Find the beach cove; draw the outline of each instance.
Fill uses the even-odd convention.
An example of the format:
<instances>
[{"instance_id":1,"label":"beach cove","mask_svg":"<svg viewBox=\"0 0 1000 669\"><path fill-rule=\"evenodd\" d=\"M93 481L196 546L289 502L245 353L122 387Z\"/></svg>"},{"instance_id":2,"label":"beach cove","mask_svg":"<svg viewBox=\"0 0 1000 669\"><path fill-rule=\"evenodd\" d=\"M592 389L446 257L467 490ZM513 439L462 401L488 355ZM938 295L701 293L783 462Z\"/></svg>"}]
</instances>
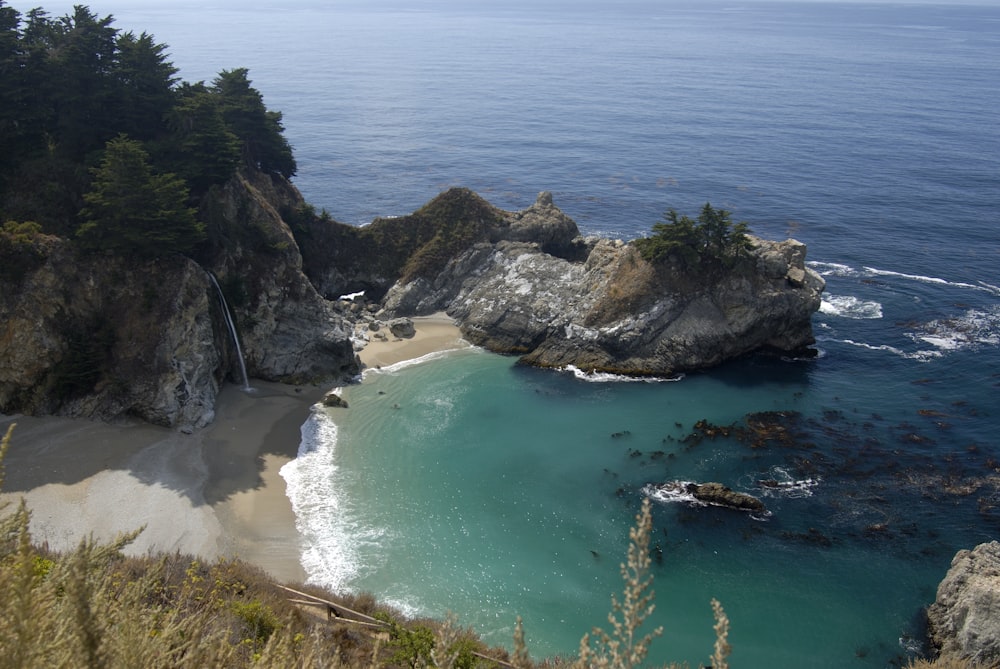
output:
<instances>
[{"instance_id":1,"label":"beach cove","mask_svg":"<svg viewBox=\"0 0 1000 669\"><path fill-rule=\"evenodd\" d=\"M103 542L140 528L145 528L125 552L137 555L160 552L184 552L205 560L239 558L259 567L281 582L301 582L307 578L300 561L301 542L280 469L297 455L301 440L300 430L312 407L329 388L318 386L294 386L253 380L250 392L230 383L222 388L217 399L215 420L208 427L190 434L138 422L114 424L58 417L0 416L0 431L16 423L11 446L4 462L5 475L0 504L24 499L32 513L30 529L34 540L56 550L70 550L89 536ZM359 354L365 367L385 366L464 345L458 328L445 316L413 318L416 334L410 339L371 340Z\"/></svg>"}]
</instances>

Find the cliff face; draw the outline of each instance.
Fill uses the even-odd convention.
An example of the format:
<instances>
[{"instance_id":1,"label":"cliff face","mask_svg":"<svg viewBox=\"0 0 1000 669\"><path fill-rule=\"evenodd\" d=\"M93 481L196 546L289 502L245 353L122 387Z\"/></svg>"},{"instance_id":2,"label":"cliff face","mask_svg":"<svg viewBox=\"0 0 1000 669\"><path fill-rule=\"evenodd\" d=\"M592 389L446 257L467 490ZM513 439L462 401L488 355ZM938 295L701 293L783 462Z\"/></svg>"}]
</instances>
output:
<instances>
[{"instance_id":1,"label":"cliff face","mask_svg":"<svg viewBox=\"0 0 1000 669\"><path fill-rule=\"evenodd\" d=\"M321 296L302 272L302 255L291 231L279 212L295 209L303 204L300 193L285 181L257 173L235 177L205 208L211 231L218 237L203 262L218 279L233 311L241 338L248 374L253 377L290 383L299 383L322 378L340 378L357 374L359 369L350 338L351 326L336 310L334 304Z\"/></svg>"},{"instance_id":2,"label":"cliff face","mask_svg":"<svg viewBox=\"0 0 1000 669\"><path fill-rule=\"evenodd\" d=\"M946 575L938 587L936 600L927 610L931 643L937 650L942 660L961 662L973 659L985 666L994 666L1000 662L1000 554L1000 542L994 541L978 545L973 551L963 550L956 554Z\"/></svg>"},{"instance_id":3,"label":"cliff face","mask_svg":"<svg viewBox=\"0 0 1000 669\"><path fill-rule=\"evenodd\" d=\"M226 377L241 382L235 351L216 290L205 268L217 276L234 314L250 376L292 383L354 375L359 369L349 337L350 330L331 303L321 298L301 272L301 259L289 229L276 211L280 203L300 197L288 183L259 174L238 176L202 204L211 238L197 261L177 255L153 260L97 255L79 255L68 241L49 240L44 253L21 276L0 278L0 411L6 413L57 414L109 419L129 415L164 426L201 427L212 420L216 393Z\"/></svg>"},{"instance_id":4,"label":"cliff face","mask_svg":"<svg viewBox=\"0 0 1000 669\"><path fill-rule=\"evenodd\" d=\"M156 424L201 426L210 422L221 376L222 331L215 320L220 313L213 301L205 271L186 258L144 262L112 257L77 257L67 241L53 247L42 265L24 278L19 290L0 291L0 409L7 413L58 414L109 419L128 414Z\"/></svg>"},{"instance_id":5,"label":"cliff face","mask_svg":"<svg viewBox=\"0 0 1000 669\"><path fill-rule=\"evenodd\" d=\"M437 276L396 282L383 303L386 315L409 315L445 310L458 321L467 339L494 351L519 354L526 363L552 367L574 365L580 369L640 375L662 375L707 367L750 352L768 348L794 353L813 343L811 316L819 307L824 280L804 265L806 246L793 240L778 243L755 239L752 260L744 270L691 273L646 262L633 246L614 240L580 239L575 225L543 193L530 209L505 216L506 225L494 226L492 240L478 242L457 254Z\"/></svg>"}]
</instances>

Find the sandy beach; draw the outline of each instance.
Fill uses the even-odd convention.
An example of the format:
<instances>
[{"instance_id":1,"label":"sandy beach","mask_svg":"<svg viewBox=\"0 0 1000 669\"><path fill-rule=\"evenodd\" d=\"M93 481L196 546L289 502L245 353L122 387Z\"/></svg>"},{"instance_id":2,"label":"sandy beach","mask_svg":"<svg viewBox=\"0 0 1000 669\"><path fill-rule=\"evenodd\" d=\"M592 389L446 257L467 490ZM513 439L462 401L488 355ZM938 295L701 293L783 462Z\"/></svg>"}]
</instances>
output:
<instances>
[{"instance_id":1,"label":"sandy beach","mask_svg":"<svg viewBox=\"0 0 1000 669\"><path fill-rule=\"evenodd\" d=\"M281 582L302 582L306 576L299 561L300 540L279 468L297 455L301 427L315 404L329 388L318 386L291 386L254 380L250 393L234 385L224 386L217 400L215 421L193 435L137 422L113 424L57 417L0 416L0 432L16 422L11 446L4 463L6 473L0 503L25 499L32 513L31 530L34 539L57 549L70 549L89 536L103 541L138 528L146 528L127 551L133 554L162 551L188 553L207 559L238 557L261 567ZM438 351L467 346L456 326L444 315L414 318L416 336L406 339L371 340L358 355L367 368L386 366Z\"/></svg>"}]
</instances>

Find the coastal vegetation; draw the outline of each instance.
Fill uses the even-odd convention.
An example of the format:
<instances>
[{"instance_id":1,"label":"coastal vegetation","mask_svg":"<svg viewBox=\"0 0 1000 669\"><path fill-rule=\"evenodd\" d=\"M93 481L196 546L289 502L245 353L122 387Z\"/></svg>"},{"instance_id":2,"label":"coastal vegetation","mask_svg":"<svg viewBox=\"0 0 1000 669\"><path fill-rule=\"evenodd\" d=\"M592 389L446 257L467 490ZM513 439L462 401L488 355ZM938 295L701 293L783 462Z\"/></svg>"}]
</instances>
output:
<instances>
[{"instance_id":1,"label":"coastal vegetation","mask_svg":"<svg viewBox=\"0 0 1000 669\"><path fill-rule=\"evenodd\" d=\"M88 250L147 256L192 252L206 237L205 221L199 220L198 208L204 197L243 168L290 178L297 169L290 145L284 137L280 113L268 110L244 68L223 71L209 84L180 82L162 44L145 32L138 35L114 28L112 16L101 17L83 5L75 6L72 13L55 19L40 8L23 15L0 0L0 151L0 222L38 226L37 232L76 240Z\"/></svg>"},{"instance_id":2,"label":"coastal vegetation","mask_svg":"<svg viewBox=\"0 0 1000 669\"><path fill-rule=\"evenodd\" d=\"M716 264L728 269L735 267L740 260L747 257L751 248L748 224L744 222L732 223L731 212L714 208L706 202L695 220L672 209L668 210L661 221L652 226L652 235L634 240L634 244L644 259L652 263L662 263L670 260L679 264L683 269L690 270Z\"/></svg>"},{"instance_id":3,"label":"coastal vegetation","mask_svg":"<svg viewBox=\"0 0 1000 669\"><path fill-rule=\"evenodd\" d=\"M0 613L0 667L73 666L98 667L321 667L443 667L461 669L476 667L535 667L525 645L523 628L518 620L512 652L486 646L472 630L461 628L452 616L443 621L409 620L367 595L341 597L311 586L298 585L295 599L258 569L234 559L207 564L196 558L177 554L127 558L122 551L142 528L106 544L84 539L74 551L60 554L33 544L29 531L30 512L23 501L14 508L0 507L0 587L8 595ZM627 561L621 568L624 581L623 599L612 598L611 633L597 629L582 638L579 658L546 660L546 666L624 669L641 666L651 642L661 630L640 636L641 627L654 608L649 551L651 516L647 500L631 532ZM711 661L716 669L726 668L728 621L719 603L714 602L717 639ZM310 597L337 603L372 623L344 618L327 619L304 606ZM11 425L0 443L0 489L3 482L3 461L14 429Z\"/></svg>"}]
</instances>

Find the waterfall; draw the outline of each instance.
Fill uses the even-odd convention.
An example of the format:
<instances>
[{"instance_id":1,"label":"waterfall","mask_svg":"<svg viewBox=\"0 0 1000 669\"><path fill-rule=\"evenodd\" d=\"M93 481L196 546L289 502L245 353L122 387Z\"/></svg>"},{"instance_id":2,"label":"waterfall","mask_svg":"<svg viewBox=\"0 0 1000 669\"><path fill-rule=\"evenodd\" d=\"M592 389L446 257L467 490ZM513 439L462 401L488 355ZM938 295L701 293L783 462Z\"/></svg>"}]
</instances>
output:
<instances>
[{"instance_id":1,"label":"waterfall","mask_svg":"<svg viewBox=\"0 0 1000 669\"><path fill-rule=\"evenodd\" d=\"M226 324L235 347L242 376L243 386L243 390L251 390L248 378L245 364L239 340L233 319L223 292L218 282L212 272L207 273L216 289L219 298Z\"/></svg>"}]
</instances>

